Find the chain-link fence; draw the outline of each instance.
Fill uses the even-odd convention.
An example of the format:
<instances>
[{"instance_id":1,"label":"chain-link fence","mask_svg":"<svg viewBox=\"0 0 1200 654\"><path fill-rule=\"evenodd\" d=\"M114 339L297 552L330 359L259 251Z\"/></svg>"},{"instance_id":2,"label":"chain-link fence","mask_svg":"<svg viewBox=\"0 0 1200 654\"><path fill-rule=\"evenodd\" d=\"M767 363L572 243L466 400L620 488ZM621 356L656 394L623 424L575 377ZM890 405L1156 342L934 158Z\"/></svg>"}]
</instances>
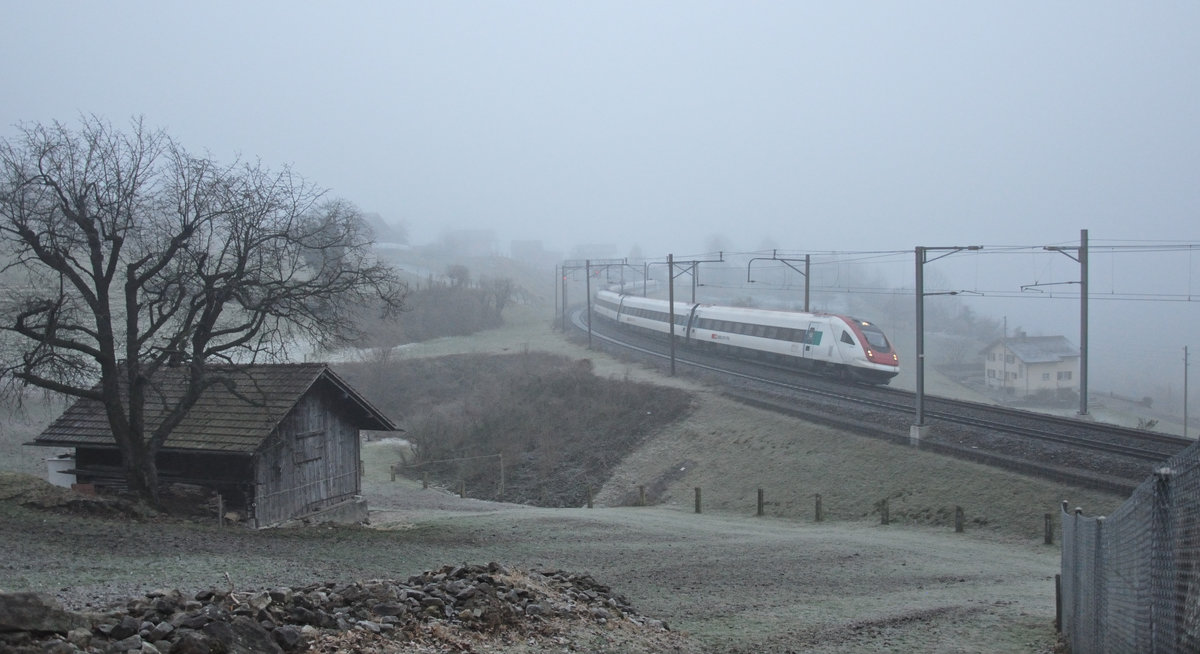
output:
<instances>
[{"instance_id":1,"label":"chain-link fence","mask_svg":"<svg viewBox=\"0 0 1200 654\"><path fill-rule=\"evenodd\" d=\"M1158 468L1112 516L1087 517L1063 504L1063 537L1061 567L1061 629L1074 654L1142 652L1157 654L1200 652L1200 448L1200 444L1190 447Z\"/></svg>"}]
</instances>

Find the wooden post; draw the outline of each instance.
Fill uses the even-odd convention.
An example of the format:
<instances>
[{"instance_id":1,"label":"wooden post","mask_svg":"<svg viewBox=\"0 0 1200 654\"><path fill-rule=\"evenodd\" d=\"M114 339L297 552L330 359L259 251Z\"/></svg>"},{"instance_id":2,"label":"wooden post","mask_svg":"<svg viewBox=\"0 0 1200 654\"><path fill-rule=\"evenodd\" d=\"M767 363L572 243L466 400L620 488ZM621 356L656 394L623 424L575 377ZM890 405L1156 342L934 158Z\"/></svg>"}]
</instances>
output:
<instances>
[{"instance_id":1,"label":"wooden post","mask_svg":"<svg viewBox=\"0 0 1200 654\"><path fill-rule=\"evenodd\" d=\"M224 526L224 503L223 496L219 492L217 495L217 508L218 526Z\"/></svg>"},{"instance_id":2,"label":"wooden post","mask_svg":"<svg viewBox=\"0 0 1200 654\"><path fill-rule=\"evenodd\" d=\"M955 513L955 529L956 533L962 533L964 530L964 525L965 517L964 512L961 506L956 506Z\"/></svg>"},{"instance_id":3,"label":"wooden post","mask_svg":"<svg viewBox=\"0 0 1200 654\"><path fill-rule=\"evenodd\" d=\"M761 487L757 491L757 516L762 517L764 514L764 491Z\"/></svg>"},{"instance_id":4,"label":"wooden post","mask_svg":"<svg viewBox=\"0 0 1200 654\"><path fill-rule=\"evenodd\" d=\"M1045 513L1044 515L1045 535L1044 542L1048 545L1053 545L1053 522L1051 513Z\"/></svg>"},{"instance_id":5,"label":"wooden post","mask_svg":"<svg viewBox=\"0 0 1200 654\"><path fill-rule=\"evenodd\" d=\"M881 525L888 525L890 516L889 517L889 512L888 499L884 498L880 503Z\"/></svg>"},{"instance_id":6,"label":"wooden post","mask_svg":"<svg viewBox=\"0 0 1200 654\"><path fill-rule=\"evenodd\" d=\"M390 472L391 482L395 482L397 477L396 464L390 464Z\"/></svg>"},{"instance_id":7,"label":"wooden post","mask_svg":"<svg viewBox=\"0 0 1200 654\"><path fill-rule=\"evenodd\" d=\"M460 481L460 485L459 492L460 498L465 498L465 480L461 480L463 481Z\"/></svg>"},{"instance_id":8,"label":"wooden post","mask_svg":"<svg viewBox=\"0 0 1200 654\"><path fill-rule=\"evenodd\" d=\"M701 487L694 487L695 495L695 513L700 514L701 512Z\"/></svg>"},{"instance_id":9,"label":"wooden post","mask_svg":"<svg viewBox=\"0 0 1200 654\"><path fill-rule=\"evenodd\" d=\"M504 495L505 475L503 457L502 453L498 454L499 460L499 482L498 499L502 500Z\"/></svg>"},{"instance_id":10,"label":"wooden post","mask_svg":"<svg viewBox=\"0 0 1200 654\"><path fill-rule=\"evenodd\" d=\"M587 487L587 508L593 508L593 490L590 484Z\"/></svg>"},{"instance_id":11,"label":"wooden post","mask_svg":"<svg viewBox=\"0 0 1200 654\"><path fill-rule=\"evenodd\" d=\"M429 487L429 474L427 471L423 473L423 489L428 489Z\"/></svg>"},{"instance_id":12,"label":"wooden post","mask_svg":"<svg viewBox=\"0 0 1200 654\"><path fill-rule=\"evenodd\" d=\"M638 485L639 493L638 506L646 506L646 500L645 485Z\"/></svg>"},{"instance_id":13,"label":"wooden post","mask_svg":"<svg viewBox=\"0 0 1200 654\"><path fill-rule=\"evenodd\" d=\"M815 522L823 522L822 498L821 494L815 494Z\"/></svg>"},{"instance_id":14,"label":"wooden post","mask_svg":"<svg viewBox=\"0 0 1200 654\"><path fill-rule=\"evenodd\" d=\"M1057 633L1062 633L1062 576L1061 573L1055 575L1055 606L1056 610L1055 619L1055 628Z\"/></svg>"}]
</instances>

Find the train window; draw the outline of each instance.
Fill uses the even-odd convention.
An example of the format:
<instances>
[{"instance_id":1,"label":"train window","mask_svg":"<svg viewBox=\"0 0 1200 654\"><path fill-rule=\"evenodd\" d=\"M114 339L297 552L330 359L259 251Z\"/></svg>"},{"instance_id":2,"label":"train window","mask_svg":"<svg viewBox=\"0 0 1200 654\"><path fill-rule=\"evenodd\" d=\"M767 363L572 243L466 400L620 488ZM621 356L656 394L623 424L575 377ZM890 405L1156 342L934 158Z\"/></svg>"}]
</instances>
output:
<instances>
[{"instance_id":1,"label":"train window","mask_svg":"<svg viewBox=\"0 0 1200 654\"><path fill-rule=\"evenodd\" d=\"M771 326L766 328L765 333L765 337L771 339L776 339L778 335L778 328Z\"/></svg>"},{"instance_id":2,"label":"train window","mask_svg":"<svg viewBox=\"0 0 1200 654\"><path fill-rule=\"evenodd\" d=\"M841 334L841 339L840 337L841 342L848 344L853 345L855 344L854 340L847 331L843 330Z\"/></svg>"},{"instance_id":3,"label":"train window","mask_svg":"<svg viewBox=\"0 0 1200 654\"><path fill-rule=\"evenodd\" d=\"M888 341L882 331L873 326L863 326L861 329L863 335L872 348L877 352L882 353L887 353L891 351Z\"/></svg>"}]
</instances>

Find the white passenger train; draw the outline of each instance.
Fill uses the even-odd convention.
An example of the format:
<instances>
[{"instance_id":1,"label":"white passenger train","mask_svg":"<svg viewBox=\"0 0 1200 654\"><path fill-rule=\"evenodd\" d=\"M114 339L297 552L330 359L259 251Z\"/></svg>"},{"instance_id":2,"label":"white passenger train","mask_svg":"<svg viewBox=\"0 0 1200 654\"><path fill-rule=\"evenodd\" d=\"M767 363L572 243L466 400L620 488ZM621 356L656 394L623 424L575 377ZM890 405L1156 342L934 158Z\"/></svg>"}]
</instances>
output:
<instances>
[{"instance_id":1,"label":"white passenger train","mask_svg":"<svg viewBox=\"0 0 1200 654\"><path fill-rule=\"evenodd\" d=\"M711 348L738 356L768 359L793 365L804 370L872 384L886 384L899 372L899 357L883 332L870 322L835 314L793 312L720 306L676 301L674 305L675 336L686 345ZM597 315L629 327L664 334L670 334L670 305L668 301L620 294L612 291L599 291L596 296L593 309Z\"/></svg>"}]
</instances>

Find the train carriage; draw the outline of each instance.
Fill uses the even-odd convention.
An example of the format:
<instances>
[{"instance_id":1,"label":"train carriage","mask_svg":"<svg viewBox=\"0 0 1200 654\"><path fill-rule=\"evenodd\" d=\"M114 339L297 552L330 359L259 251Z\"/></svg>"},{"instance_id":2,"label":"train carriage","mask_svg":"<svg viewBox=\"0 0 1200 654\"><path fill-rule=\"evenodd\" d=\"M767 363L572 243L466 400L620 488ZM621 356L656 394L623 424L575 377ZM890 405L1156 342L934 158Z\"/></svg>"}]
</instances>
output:
<instances>
[{"instance_id":1,"label":"train carriage","mask_svg":"<svg viewBox=\"0 0 1200 654\"><path fill-rule=\"evenodd\" d=\"M676 336L686 344L716 349L737 356L747 356L784 362L811 371L874 384L885 384L898 373L898 356L882 331L870 322L835 314L778 311L675 302ZM602 290L595 299L594 310L603 317L630 327L666 334L669 330L668 301L626 295Z\"/></svg>"}]
</instances>

